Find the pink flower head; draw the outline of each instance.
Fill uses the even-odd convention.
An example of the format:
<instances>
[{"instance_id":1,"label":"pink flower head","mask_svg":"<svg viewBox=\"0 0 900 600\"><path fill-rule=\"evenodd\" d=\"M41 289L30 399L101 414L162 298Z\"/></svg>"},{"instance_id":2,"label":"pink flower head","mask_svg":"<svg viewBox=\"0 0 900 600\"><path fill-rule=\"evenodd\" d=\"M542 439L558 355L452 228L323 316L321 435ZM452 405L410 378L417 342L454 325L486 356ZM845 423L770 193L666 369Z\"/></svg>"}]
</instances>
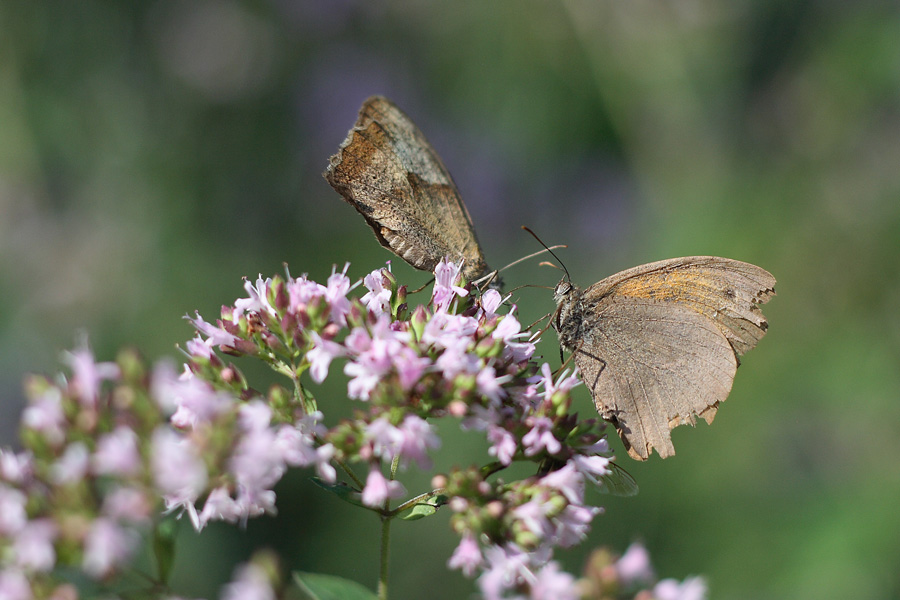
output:
<instances>
[{"instance_id":1,"label":"pink flower head","mask_svg":"<svg viewBox=\"0 0 900 600\"><path fill-rule=\"evenodd\" d=\"M237 337L221 328L207 322L197 313L195 313L196 317L192 318L186 315L184 318L191 323L198 333L207 337L204 343L211 347L215 346L220 348L225 347L234 347L238 340ZM195 348L190 354L202 352Z\"/></svg>"},{"instance_id":2,"label":"pink flower head","mask_svg":"<svg viewBox=\"0 0 900 600\"><path fill-rule=\"evenodd\" d=\"M58 534L58 529L55 523L49 519L41 519L28 522L16 533L13 544L13 554L16 564L27 571L38 571L43 572L50 571L56 564L56 555L54 547L54 541Z\"/></svg>"},{"instance_id":3,"label":"pink flower head","mask_svg":"<svg viewBox=\"0 0 900 600\"><path fill-rule=\"evenodd\" d=\"M440 310L444 310L448 309L451 303L457 296L464 297L468 295L468 291L463 287L456 285L460 278L461 270L461 266L449 261L443 258L434 269L435 279L432 300L435 307Z\"/></svg>"},{"instance_id":4,"label":"pink flower head","mask_svg":"<svg viewBox=\"0 0 900 600\"><path fill-rule=\"evenodd\" d=\"M436 449L440 447L440 439L436 434L433 427L423 419L414 415L407 415L399 428L401 435L400 450L401 464L413 459L421 469L431 469L432 462L427 453L429 449Z\"/></svg>"},{"instance_id":5,"label":"pink flower head","mask_svg":"<svg viewBox=\"0 0 900 600\"><path fill-rule=\"evenodd\" d=\"M244 516L244 511L240 504L232 498L229 490L226 486L221 486L211 491L204 504L203 508L198 517L201 530L207 524L212 521L222 521L234 523Z\"/></svg>"},{"instance_id":6,"label":"pink flower head","mask_svg":"<svg viewBox=\"0 0 900 600\"><path fill-rule=\"evenodd\" d=\"M98 474L106 474L124 476L136 474L140 469L142 465L137 443L138 439L134 431L127 427L121 426L110 433L104 435L98 440L97 447L92 458L93 471Z\"/></svg>"},{"instance_id":7,"label":"pink flower head","mask_svg":"<svg viewBox=\"0 0 900 600\"><path fill-rule=\"evenodd\" d=\"M94 521L86 537L82 568L88 574L97 578L102 577L110 573L115 567L128 561L133 553L140 539L135 531L120 526L110 519L100 518Z\"/></svg>"},{"instance_id":8,"label":"pink flower head","mask_svg":"<svg viewBox=\"0 0 900 600\"><path fill-rule=\"evenodd\" d=\"M503 598L505 591L514 587L524 578L534 579L529 567L530 559L529 554L512 544L501 546L490 546L485 549L484 554L487 567L478 580L478 584L483 596L488 600L497 600Z\"/></svg>"},{"instance_id":9,"label":"pink flower head","mask_svg":"<svg viewBox=\"0 0 900 600\"><path fill-rule=\"evenodd\" d=\"M17 568L6 568L0 571L0 598L7 600L32 600L33 596L31 585L25 573Z\"/></svg>"},{"instance_id":10,"label":"pink flower head","mask_svg":"<svg viewBox=\"0 0 900 600\"><path fill-rule=\"evenodd\" d=\"M461 540L448 562L448 567L452 569L460 569L466 577L471 577L475 572L483 563L483 558L478 544L473 535L466 533Z\"/></svg>"},{"instance_id":11,"label":"pink flower head","mask_svg":"<svg viewBox=\"0 0 900 600\"><path fill-rule=\"evenodd\" d=\"M497 290L489 289L481 296L480 303L480 308L485 320L489 320L497 315L497 311L504 300L500 293Z\"/></svg>"},{"instance_id":12,"label":"pink flower head","mask_svg":"<svg viewBox=\"0 0 900 600\"><path fill-rule=\"evenodd\" d=\"M548 486L562 493L569 502L575 504L582 504L584 497L584 477L576 468L571 460L560 469L553 471L542 477L540 481L541 485Z\"/></svg>"},{"instance_id":13,"label":"pink flower head","mask_svg":"<svg viewBox=\"0 0 900 600\"><path fill-rule=\"evenodd\" d=\"M653 597L657 600L705 600L707 596L707 587L703 578L699 577L688 577L683 582L679 582L673 579L665 579L658 582L653 590Z\"/></svg>"},{"instance_id":14,"label":"pink flower head","mask_svg":"<svg viewBox=\"0 0 900 600\"><path fill-rule=\"evenodd\" d=\"M618 576L623 586L629 587L634 583L650 582L654 577L654 572L651 565L649 553L641 543L635 542L630 545L625 552L614 565Z\"/></svg>"},{"instance_id":15,"label":"pink flower head","mask_svg":"<svg viewBox=\"0 0 900 600\"><path fill-rule=\"evenodd\" d=\"M565 548L571 547L583 541L586 537L593 519L602 510L597 507L568 504L554 520L555 527L554 538L554 543L559 546Z\"/></svg>"},{"instance_id":16,"label":"pink flower head","mask_svg":"<svg viewBox=\"0 0 900 600\"><path fill-rule=\"evenodd\" d=\"M25 451L18 453L12 452L11 450L0 448L0 480L6 481L12 483L22 484L31 478L33 474L32 456L30 452Z\"/></svg>"},{"instance_id":17,"label":"pink flower head","mask_svg":"<svg viewBox=\"0 0 900 600\"><path fill-rule=\"evenodd\" d=\"M548 563L535 572L535 581L531 584L530 596L531 600L578 600L582 596L574 576L559 569L559 564L555 561Z\"/></svg>"},{"instance_id":18,"label":"pink flower head","mask_svg":"<svg viewBox=\"0 0 900 600\"><path fill-rule=\"evenodd\" d=\"M27 499L25 495L21 491L0 483L0 536L7 536L21 530L26 524L28 520L27 513L25 508Z\"/></svg>"},{"instance_id":19,"label":"pink flower head","mask_svg":"<svg viewBox=\"0 0 900 600\"><path fill-rule=\"evenodd\" d=\"M79 348L65 354L63 360L72 368L72 385L80 402L83 406L92 408L96 406L101 384L104 380L116 380L120 374L119 366L111 362L96 363L92 352L84 340Z\"/></svg>"},{"instance_id":20,"label":"pink flower head","mask_svg":"<svg viewBox=\"0 0 900 600\"><path fill-rule=\"evenodd\" d=\"M90 454L86 445L82 442L74 442L68 445L62 456L52 465L50 473L51 480L58 485L64 485L76 483L82 480L85 476L89 467Z\"/></svg>"},{"instance_id":21,"label":"pink flower head","mask_svg":"<svg viewBox=\"0 0 900 600\"><path fill-rule=\"evenodd\" d=\"M65 428L66 420L62 405L62 395L58 387L49 387L37 397L32 398L22 414L21 422L23 427L35 431L40 432L51 445L56 446L64 442L65 438Z\"/></svg>"},{"instance_id":22,"label":"pink flower head","mask_svg":"<svg viewBox=\"0 0 900 600\"><path fill-rule=\"evenodd\" d=\"M151 386L151 394L159 406L167 412L176 412L172 417L172 422L176 427L192 428L201 423L211 422L218 416L231 409L236 401L231 394L216 390L207 382L195 376L189 370L179 376L170 361L161 361L153 370Z\"/></svg>"},{"instance_id":23,"label":"pink flower head","mask_svg":"<svg viewBox=\"0 0 900 600\"><path fill-rule=\"evenodd\" d=\"M551 455L558 453L561 449L561 444L554 436L552 432L553 423L548 417L537 417L534 421L532 428L528 433L523 436L522 441L527 456L532 456L544 450Z\"/></svg>"},{"instance_id":24,"label":"pink flower head","mask_svg":"<svg viewBox=\"0 0 900 600\"><path fill-rule=\"evenodd\" d=\"M238 299L234 304L236 310L243 312L249 312L266 313L273 316L278 313L269 301L268 296L269 290L273 282L271 278L263 279L262 275L258 275L255 285L245 278L244 287L249 297L242 299Z\"/></svg>"},{"instance_id":25,"label":"pink flower head","mask_svg":"<svg viewBox=\"0 0 900 600\"><path fill-rule=\"evenodd\" d=\"M516 440L512 433L501 427L493 425L489 425L487 432L487 438L491 445L488 451L489 454L496 457L503 465L510 465L518 447Z\"/></svg>"},{"instance_id":26,"label":"pink flower head","mask_svg":"<svg viewBox=\"0 0 900 600\"><path fill-rule=\"evenodd\" d=\"M350 302L347 297L347 293L351 290L351 284L350 280L346 275L349 264L348 262L344 267L343 271L339 273L332 273L328 280L324 292L324 296L330 306L330 319L341 326L346 326L346 315L350 309Z\"/></svg>"},{"instance_id":27,"label":"pink flower head","mask_svg":"<svg viewBox=\"0 0 900 600\"><path fill-rule=\"evenodd\" d=\"M189 440L167 427L158 427L153 434L151 444L151 466L156 486L163 496L170 511L180 506L187 508L191 517L195 517L193 504L205 489L208 478L207 469L195 446Z\"/></svg>"},{"instance_id":28,"label":"pink flower head","mask_svg":"<svg viewBox=\"0 0 900 600\"><path fill-rule=\"evenodd\" d=\"M576 375L577 371L573 371L570 376L568 370L562 372L555 382L553 379L552 372L548 363L543 363L541 367L542 376L541 381L544 387L544 396L548 401L556 392L567 392L581 383L580 379Z\"/></svg>"},{"instance_id":29,"label":"pink flower head","mask_svg":"<svg viewBox=\"0 0 900 600\"><path fill-rule=\"evenodd\" d=\"M155 511L155 507L144 490L130 487L117 487L107 494L103 501L102 514L110 519L135 523L146 523Z\"/></svg>"},{"instance_id":30,"label":"pink flower head","mask_svg":"<svg viewBox=\"0 0 900 600\"><path fill-rule=\"evenodd\" d=\"M369 311L377 315L390 314L390 301L392 292L390 288L385 288L385 277L383 274L384 269L378 269L365 276L363 282L365 286L369 291L360 299Z\"/></svg>"},{"instance_id":31,"label":"pink flower head","mask_svg":"<svg viewBox=\"0 0 900 600\"><path fill-rule=\"evenodd\" d=\"M275 600L276 596L268 577L263 569L251 562L238 567L234 580L225 586L220 597L224 600Z\"/></svg>"},{"instance_id":32,"label":"pink flower head","mask_svg":"<svg viewBox=\"0 0 900 600\"><path fill-rule=\"evenodd\" d=\"M399 481L393 480L387 480L375 465L370 470L361 498L363 504L367 506L374 507L381 506L388 499L401 497L406 494L405 488Z\"/></svg>"}]
</instances>

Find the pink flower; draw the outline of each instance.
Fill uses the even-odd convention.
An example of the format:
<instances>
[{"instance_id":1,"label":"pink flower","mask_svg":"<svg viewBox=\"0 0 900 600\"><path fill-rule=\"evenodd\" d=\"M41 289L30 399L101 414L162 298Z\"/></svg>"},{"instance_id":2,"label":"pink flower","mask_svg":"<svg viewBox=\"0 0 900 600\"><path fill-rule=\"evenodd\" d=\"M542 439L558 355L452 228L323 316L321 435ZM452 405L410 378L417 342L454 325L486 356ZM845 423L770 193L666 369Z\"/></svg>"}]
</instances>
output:
<instances>
[{"instance_id":1,"label":"pink flower","mask_svg":"<svg viewBox=\"0 0 900 600\"><path fill-rule=\"evenodd\" d=\"M79 482L84 478L87 472L90 458L89 451L85 444L81 442L72 442L66 449L62 456L52 465L50 473L51 480L58 485L65 485Z\"/></svg>"},{"instance_id":2,"label":"pink flower","mask_svg":"<svg viewBox=\"0 0 900 600\"><path fill-rule=\"evenodd\" d=\"M470 577L475 573L476 569L483 564L483 558L478 544L473 536L467 533L463 537L448 562L448 567L452 569L460 569L466 577Z\"/></svg>"},{"instance_id":3,"label":"pink flower","mask_svg":"<svg viewBox=\"0 0 900 600\"><path fill-rule=\"evenodd\" d=\"M600 485L600 477L607 475L611 472L609 465L610 457L596 455L588 456L580 454L576 454L572 458L570 462L576 470L585 476L590 481L596 485Z\"/></svg>"},{"instance_id":4,"label":"pink flower","mask_svg":"<svg viewBox=\"0 0 900 600\"><path fill-rule=\"evenodd\" d=\"M263 401L254 401L240 406L239 421L243 434L235 449L229 462L229 469L234 476L238 486L239 500L245 502L249 514L257 514L271 510L274 506L274 495L272 489L282 476L286 468L281 447L276 442L275 432L269 426L272 411Z\"/></svg>"},{"instance_id":5,"label":"pink flower","mask_svg":"<svg viewBox=\"0 0 900 600\"><path fill-rule=\"evenodd\" d=\"M160 361L153 370L151 386L151 393L158 405L167 412L175 411L170 421L177 427L192 429L200 423L210 422L233 407L235 400L231 394L216 390L207 382L195 376L189 370L179 376L170 361Z\"/></svg>"},{"instance_id":6,"label":"pink flower","mask_svg":"<svg viewBox=\"0 0 900 600\"><path fill-rule=\"evenodd\" d=\"M423 419L414 415L407 415L399 428L401 436L400 443L401 464L405 461L414 460L421 469L430 469L432 462L427 453L429 449L436 449L440 448L441 443L432 426Z\"/></svg>"},{"instance_id":7,"label":"pink flower","mask_svg":"<svg viewBox=\"0 0 900 600\"><path fill-rule=\"evenodd\" d=\"M510 465L518 446L515 438L511 433L502 427L492 425L488 427L487 436L488 441L492 444L488 451L489 454L496 457L503 465Z\"/></svg>"},{"instance_id":8,"label":"pink flower","mask_svg":"<svg viewBox=\"0 0 900 600\"><path fill-rule=\"evenodd\" d=\"M572 547L585 539L589 530L593 517L602 512L600 508L570 504L554 519L555 529L553 543L564 548Z\"/></svg>"},{"instance_id":9,"label":"pink flower","mask_svg":"<svg viewBox=\"0 0 900 600\"><path fill-rule=\"evenodd\" d=\"M377 315L390 314L390 309L391 289L384 286L385 281L385 277L382 273L383 269L377 269L364 277L363 284L370 291L361 298L362 303L366 306L369 311Z\"/></svg>"},{"instance_id":10,"label":"pink flower","mask_svg":"<svg viewBox=\"0 0 900 600\"><path fill-rule=\"evenodd\" d=\"M544 450L553 455L561 450L561 443L553 436L552 429L553 423L548 417L539 417L534 420L532 428L528 433L523 436L522 441L527 456L532 456Z\"/></svg>"},{"instance_id":11,"label":"pink flower","mask_svg":"<svg viewBox=\"0 0 900 600\"><path fill-rule=\"evenodd\" d=\"M579 504L583 503L584 493L584 478L582 474L576 470L575 465L570 461L560 469L551 472L541 478L540 483L542 485L550 487L562 493L570 503Z\"/></svg>"},{"instance_id":12,"label":"pink flower","mask_svg":"<svg viewBox=\"0 0 900 600\"><path fill-rule=\"evenodd\" d=\"M477 581L485 600L498 600L503 598L505 590L512 588L526 575L529 579L533 577L529 568L529 555L513 544L503 546L491 546L485 549L484 555L488 566Z\"/></svg>"},{"instance_id":13,"label":"pink flower","mask_svg":"<svg viewBox=\"0 0 900 600\"><path fill-rule=\"evenodd\" d=\"M491 366L486 366L479 371L476 377L476 383L478 391L494 403L498 403L507 395L505 390L503 389L502 385L513 378L508 375L497 377L495 368Z\"/></svg>"},{"instance_id":14,"label":"pink flower","mask_svg":"<svg viewBox=\"0 0 900 600\"><path fill-rule=\"evenodd\" d=\"M193 522L196 517L193 504L206 487L208 477L205 464L190 441L167 427L158 427L153 434L151 442L151 468L156 486L163 496L170 511L180 506L187 508ZM195 520L195 529L198 524Z\"/></svg>"},{"instance_id":15,"label":"pink flower","mask_svg":"<svg viewBox=\"0 0 900 600\"><path fill-rule=\"evenodd\" d=\"M504 316L499 322L497 327L492 333L492 338L496 340L502 340L506 347L503 354L513 362L518 363L530 359L535 351L535 344L529 341L523 342L515 341L528 335L521 331L521 325L514 315L510 313Z\"/></svg>"},{"instance_id":16,"label":"pink flower","mask_svg":"<svg viewBox=\"0 0 900 600\"><path fill-rule=\"evenodd\" d=\"M13 483L21 484L32 477L33 473L32 455L27 451L16 453L8 449L0 448L0 479Z\"/></svg>"},{"instance_id":17,"label":"pink flower","mask_svg":"<svg viewBox=\"0 0 900 600\"><path fill-rule=\"evenodd\" d=\"M375 507L383 505L386 500L401 497L405 495L406 491L403 485L399 481L386 479L377 467L372 467L367 478L366 484L362 492L361 500L366 506Z\"/></svg>"},{"instance_id":18,"label":"pink flower","mask_svg":"<svg viewBox=\"0 0 900 600\"><path fill-rule=\"evenodd\" d=\"M342 326L346 326L346 315L350 309L350 302L346 296L351 288L351 284L350 279L345 275L350 263L346 263L341 273L334 273L329 277L324 293L324 297L328 301L331 310L330 315L331 320Z\"/></svg>"},{"instance_id":19,"label":"pink flower","mask_svg":"<svg viewBox=\"0 0 900 600\"><path fill-rule=\"evenodd\" d=\"M238 567L233 581L225 586L220 596L221 600L275 600L276 597L269 580L264 570L251 562Z\"/></svg>"},{"instance_id":20,"label":"pink flower","mask_svg":"<svg viewBox=\"0 0 900 600\"><path fill-rule=\"evenodd\" d=\"M665 579L658 582L653 590L653 595L656 600L704 600L707 596L707 587L705 581L700 577L690 577L680 583L673 579Z\"/></svg>"},{"instance_id":21,"label":"pink flower","mask_svg":"<svg viewBox=\"0 0 900 600\"><path fill-rule=\"evenodd\" d=\"M86 573L94 577L99 578L108 574L117 566L126 563L131 557L139 541L137 533L129 529L121 527L110 519L100 518L94 521L86 537L82 568Z\"/></svg>"},{"instance_id":22,"label":"pink flower","mask_svg":"<svg viewBox=\"0 0 900 600\"><path fill-rule=\"evenodd\" d=\"M210 492L198 517L201 528L205 527L210 521L219 520L234 523L244 516L244 511L240 504L232 498L229 489L223 486L214 489Z\"/></svg>"},{"instance_id":23,"label":"pink flower","mask_svg":"<svg viewBox=\"0 0 900 600\"><path fill-rule=\"evenodd\" d=\"M501 295L497 290L489 289L481 296L480 305L485 320L489 320L496 316L496 312L504 300Z\"/></svg>"},{"instance_id":24,"label":"pink flower","mask_svg":"<svg viewBox=\"0 0 900 600\"><path fill-rule=\"evenodd\" d=\"M310 374L313 380L317 383L321 383L327 377L330 364L335 357L346 356L347 352L342 345L332 341L323 339L320 335L313 331L309 331L309 335L313 343L313 348L307 352L306 357L310 364Z\"/></svg>"},{"instance_id":25,"label":"pink flower","mask_svg":"<svg viewBox=\"0 0 900 600\"><path fill-rule=\"evenodd\" d=\"M628 587L635 583L651 581L654 577L654 573L650 561L650 557L648 552L642 544L636 542L631 544L615 564L615 568L618 576L624 586Z\"/></svg>"},{"instance_id":26,"label":"pink flower","mask_svg":"<svg viewBox=\"0 0 900 600\"><path fill-rule=\"evenodd\" d=\"M31 586L25 573L17 569L11 568L6 568L0 571L0 597L4 600L32 600L33 596Z\"/></svg>"},{"instance_id":27,"label":"pink flower","mask_svg":"<svg viewBox=\"0 0 900 600\"><path fill-rule=\"evenodd\" d=\"M432 298L433 303L436 308L446 310L457 296L464 297L468 295L468 290L455 284L460 280L461 266L449 261L442 259L435 268L435 281Z\"/></svg>"},{"instance_id":28,"label":"pink flower","mask_svg":"<svg viewBox=\"0 0 900 600\"><path fill-rule=\"evenodd\" d=\"M535 572L535 581L531 584L530 598L534 600L577 600L582 597L575 578L570 574L560 570L557 562L552 561Z\"/></svg>"},{"instance_id":29,"label":"pink flower","mask_svg":"<svg viewBox=\"0 0 900 600\"><path fill-rule=\"evenodd\" d=\"M62 443L65 438L64 428L66 421L62 406L62 395L58 387L50 387L36 398L32 398L22 415L21 422L23 427L40 432L51 445L56 446Z\"/></svg>"},{"instance_id":30,"label":"pink flower","mask_svg":"<svg viewBox=\"0 0 900 600\"><path fill-rule=\"evenodd\" d=\"M120 374L119 366L112 362L96 363L92 352L84 340L81 347L64 355L64 360L71 368L73 373L71 382L80 402L83 406L92 408L96 406L101 383L105 380L113 380L118 378Z\"/></svg>"},{"instance_id":31,"label":"pink flower","mask_svg":"<svg viewBox=\"0 0 900 600\"><path fill-rule=\"evenodd\" d=\"M57 525L51 519L41 519L27 522L16 534L13 545L13 553L17 565L28 571L50 571L55 566L56 558L54 546L54 541L58 533Z\"/></svg>"},{"instance_id":32,"label":"pink flower","mask_svg":"<svg viewBox=\"0 0 900 600\"><path fill-rule=\"evenodd\" d=\"M24 493L18 490L0 483L0 535L7 536L21 530L26 525L28 518L25 508L27 499Z\"/></svg>"},{"instance_id":33,"label":"pink flower","mask_svg":"<svg viewBox=\"0 0 900 600\"><path fill-rule=\"evenodd\" d=\"M136 523L143 523L148 521L155 509L147 495L143 490L130 487L117 487L107 494L104 500L102 510L103 515L112 519Z\"/></svg>"},{"instance_id":34,"label":"pink flower","mask_svg":"<svg viewBox=\"0 0 900 600\"><path fill-rule=\"evenodd\" d=\"M136 474L140 469L142 465L137 443L137 435L129 428L121 425L111 433L105 434L98 440L97 447L92 458L93 469L95 473L125 476Z\"/></svg>"},{"instance_id":35,"label":"pink flower","mask_svg":"<svg viewBox=\"0 0 900 600\"><path fill-rule=\"evenodd\" d=\"M268 300L268 293L272 283L272 279L268 278L264 279L259 275L254 286L249 280L245 280L244 287L248 294L248 298L235 300L234 306L236 310L244 312L251 312L266 313L274 316L278 313Z\"/></svg>"},{"instance_id":36,"label":"pink flower","mask_svg":"<svg viewBox=\"0 0 900 600\"><path fill-rule=\"evenodd\" d=\"M226 347L234 347L238 340L237 337L221 328L207 322L196 312L194 319L187 315L184 318L190 322L199 334L205 335L207 339L204 343L209 346Z\"/></svg>"}]
</instances>

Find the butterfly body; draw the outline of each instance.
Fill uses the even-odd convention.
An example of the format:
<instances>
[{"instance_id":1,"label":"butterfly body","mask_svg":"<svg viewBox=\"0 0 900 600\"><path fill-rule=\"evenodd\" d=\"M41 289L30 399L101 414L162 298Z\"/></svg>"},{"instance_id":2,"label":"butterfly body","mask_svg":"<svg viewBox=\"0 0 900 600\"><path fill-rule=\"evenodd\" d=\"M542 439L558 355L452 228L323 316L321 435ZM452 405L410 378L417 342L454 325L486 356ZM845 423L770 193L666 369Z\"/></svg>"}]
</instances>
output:
<instances>
[{"instance_id":1,"label":"butterfly body","mask_svg":"<svg viewBox=\"0 0 900 600\"><path fill-rule=\"evenodd\" d=\"M601 416L615 425L631 457L646 460L654 447L663 458L675 454L669 431L681 423L694 424L697 416L711 423L721 402L728 397L740 356L756 345L767 329L767 323L758 306L773 296L775 279L766 271L751 264L717 257L688 257L661 261L628 269L582 290L564 279L556 288L554 295L558 308L553 324L563 347L570 350Z\"/></svg>"}]
</instances>

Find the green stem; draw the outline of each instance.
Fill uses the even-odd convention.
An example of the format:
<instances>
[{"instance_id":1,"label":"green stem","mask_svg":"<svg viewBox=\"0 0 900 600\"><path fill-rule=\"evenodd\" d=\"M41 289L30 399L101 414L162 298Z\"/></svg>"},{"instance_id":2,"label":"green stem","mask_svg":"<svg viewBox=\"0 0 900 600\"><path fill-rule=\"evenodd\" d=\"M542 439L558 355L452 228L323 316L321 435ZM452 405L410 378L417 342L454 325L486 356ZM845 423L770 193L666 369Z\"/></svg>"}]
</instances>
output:
<instances>
[{"instance_id":1,"label":"green stem","mask_svg":"<svg viewBox=\"0 0 900 600\"><path fill-rule=\"evenodd\" d=\"M382 526L380 556L380 569L378 587L378 600L388 600L388 583L389 555L390 527L392 518L383 516L382 519Z\"/></svg>"},{"instance_id":2,"label":"green stem","mask_svg":"<svg viewBox=\"0 0 900 600\"><path fill-rule=\"evenodd\" d=\"M390 525L394 515L391 514L390 507L390 500L389 498L384 501L382 517L382 530L380 554L380 571L378 587L378 600L388 600L389 547L390 537ZM399 455L393 458L390 470L390 480L394 481L399 465Z\"/></svg>"}]
</instances>

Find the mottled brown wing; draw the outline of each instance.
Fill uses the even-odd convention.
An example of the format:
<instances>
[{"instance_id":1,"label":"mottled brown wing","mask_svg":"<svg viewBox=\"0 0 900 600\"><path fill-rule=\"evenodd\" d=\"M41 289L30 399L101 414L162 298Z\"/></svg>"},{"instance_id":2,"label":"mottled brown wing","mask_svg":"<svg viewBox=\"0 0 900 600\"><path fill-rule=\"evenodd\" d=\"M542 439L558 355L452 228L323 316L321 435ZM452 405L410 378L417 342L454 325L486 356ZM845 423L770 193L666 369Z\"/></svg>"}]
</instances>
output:
<instances>
[{"instance_id":1,"label":"mottled brown wing","mask_svg":"<svg viewBox=\"0 0 900 600\"><path fill-rule=\"evenodd\" d=\"M364 217L374 231L379 242L416 268L431 271L443 257L464 262L464 273L470 281L487 273L488 269L474 231L471 219L447 170L420 130L396 105L382 97L371 97L363 104L357 121L338 151L331 159L324 176L334 189Z\"/></svg>"},{"instance_id":2,"label":"mottled brown wing","mask_svg":"<svg viewBox=\"0 0 900 600\"><path fill-rule=\"evenodd\" d=\"M767 330L767 323L758 306L774 295L774 278L766 271L751 264L715 257L689 257L662 261L625 270L586 289L582 300L584 320L574 358L602 416L614 422L632 458L646 460L654 447L663 458L675 454L669 431L681 423L694 424L697 415L712 423L719 403L729 395L740 355L754 347Z\"/></svg>"}]
</instances>

